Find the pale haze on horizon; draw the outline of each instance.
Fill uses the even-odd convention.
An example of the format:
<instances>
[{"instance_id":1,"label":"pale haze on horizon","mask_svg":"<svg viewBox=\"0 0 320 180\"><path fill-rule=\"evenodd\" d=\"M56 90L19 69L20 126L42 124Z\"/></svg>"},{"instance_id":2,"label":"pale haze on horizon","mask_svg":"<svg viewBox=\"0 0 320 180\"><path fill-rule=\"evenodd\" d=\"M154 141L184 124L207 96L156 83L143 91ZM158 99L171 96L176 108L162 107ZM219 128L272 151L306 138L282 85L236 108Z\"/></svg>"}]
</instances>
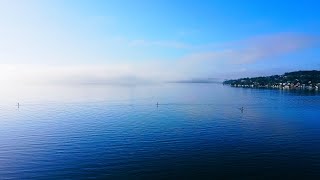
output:
<instances>
[{"instance_id":1,"label":"pale haze on horizon","mask_svg":"<svg viewBox=\"0 0 320 180\"><path fill-rule=\"evenodd\" d=\"M232 1L170 1L166 0L154 1L140 0L134 1L126 0L118 1L110 0L106 1L64 0L47 1L35 0L0 0L0 82L14 86L23 83L99 84L118 83L148 83L168 81L185 80L196 78L213 78L222 79L252 76L277 74L297 70L303 70L320 69L320 13L318 9L320 3L315 1Z\"/></svg>"}]
</instances>

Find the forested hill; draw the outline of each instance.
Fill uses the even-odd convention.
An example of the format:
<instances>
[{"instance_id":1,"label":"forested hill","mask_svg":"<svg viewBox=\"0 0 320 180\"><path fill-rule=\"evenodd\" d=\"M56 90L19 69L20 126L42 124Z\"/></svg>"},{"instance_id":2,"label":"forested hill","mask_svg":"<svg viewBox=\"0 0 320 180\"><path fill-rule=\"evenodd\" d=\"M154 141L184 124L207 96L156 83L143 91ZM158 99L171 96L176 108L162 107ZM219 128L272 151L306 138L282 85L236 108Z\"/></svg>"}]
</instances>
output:
<instances>
[{"instance_id":1,"label":"forested hill","mask_svg":"<svg viewBox=\"0 0 320 180\"><path fill-rule=\"evenodd\" d=\"M227 80L222 83L237 87L248 87L269 88L284 88L288 89L297 88L316 89L320 88L320 71L314 70L312 71L302 71L288 72L282 75L277 75L262 77L244 78L233 80Z\"/></svg>"}]
</instances>

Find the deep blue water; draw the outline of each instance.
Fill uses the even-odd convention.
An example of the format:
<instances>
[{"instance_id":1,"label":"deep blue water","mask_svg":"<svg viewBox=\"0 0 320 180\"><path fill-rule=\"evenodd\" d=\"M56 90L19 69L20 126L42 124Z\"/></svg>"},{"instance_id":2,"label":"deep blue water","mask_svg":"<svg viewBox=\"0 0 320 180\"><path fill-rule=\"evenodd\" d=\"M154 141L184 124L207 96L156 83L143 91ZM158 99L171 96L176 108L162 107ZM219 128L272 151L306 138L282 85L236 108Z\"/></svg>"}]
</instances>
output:
<instances>
[{"instance_id":1,"label":"deep blue water","mask_svg":"<svg viewBox=\"0 0 320 180\"><path fill-rule=\"evenodd\" d=\"M0 106L0 179L111 179L320 179L320 94L274 90L244 89L212 84L161 84L157 85L121 87L103 86L91 88L78 87L66 90L53 90L46 93L32 93L20 96L20 109L13 102L3 101ZM244 107L244 112L239 111L239 107Z\"/></svg>"}]
</instances>

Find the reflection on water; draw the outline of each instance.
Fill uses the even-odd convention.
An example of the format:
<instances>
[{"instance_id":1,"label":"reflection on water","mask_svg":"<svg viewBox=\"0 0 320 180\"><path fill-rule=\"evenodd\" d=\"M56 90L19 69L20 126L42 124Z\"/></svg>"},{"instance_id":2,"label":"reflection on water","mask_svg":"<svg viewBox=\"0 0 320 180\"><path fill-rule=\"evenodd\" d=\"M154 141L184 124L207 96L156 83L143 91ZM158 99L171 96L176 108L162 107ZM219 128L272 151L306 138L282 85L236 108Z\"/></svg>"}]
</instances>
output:
<instances>
[{"instance_id":1,"label":"reflection on water","mask_svg":"<svg viewBox=\"0 0 320 180\"><path fill-rule=\"evenodd\" d=\"M95 178L124 179L270 179L316 179L320 177L320 124L319 119L320 95L313 95L272 90L242 89L213 84L159 84L146 86L131 86L53 87L35 87L21 88L14 90L2 89L0 109L0 177L6 179L51 179L64 178L68 179ZM20 109L15 105L20 102ZM238 109L244 107L243 113Z\"/></svg>"}]
</instances>

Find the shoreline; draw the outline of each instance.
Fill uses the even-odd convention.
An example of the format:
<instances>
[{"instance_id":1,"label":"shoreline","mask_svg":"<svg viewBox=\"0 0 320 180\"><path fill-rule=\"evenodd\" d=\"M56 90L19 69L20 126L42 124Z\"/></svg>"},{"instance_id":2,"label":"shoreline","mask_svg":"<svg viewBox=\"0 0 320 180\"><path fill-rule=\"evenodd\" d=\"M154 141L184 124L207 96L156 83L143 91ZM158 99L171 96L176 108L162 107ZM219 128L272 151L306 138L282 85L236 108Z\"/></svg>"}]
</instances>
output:
<instances>
[{"instance_id":1,"label":"shoreline","mask_svg":"<svg viewBox=\"0 0 320 180\"><path fill-rule=\"evenodd\" d=\"M222 85L227 86L235 88L252 89L264 89L277 90L290 91L313 92L320 92L319 88L311 87L307 86L309 87L282 87L266 86L258 86L242 85L236 85L224 84Z\"/></svg>"}]
</instances>

